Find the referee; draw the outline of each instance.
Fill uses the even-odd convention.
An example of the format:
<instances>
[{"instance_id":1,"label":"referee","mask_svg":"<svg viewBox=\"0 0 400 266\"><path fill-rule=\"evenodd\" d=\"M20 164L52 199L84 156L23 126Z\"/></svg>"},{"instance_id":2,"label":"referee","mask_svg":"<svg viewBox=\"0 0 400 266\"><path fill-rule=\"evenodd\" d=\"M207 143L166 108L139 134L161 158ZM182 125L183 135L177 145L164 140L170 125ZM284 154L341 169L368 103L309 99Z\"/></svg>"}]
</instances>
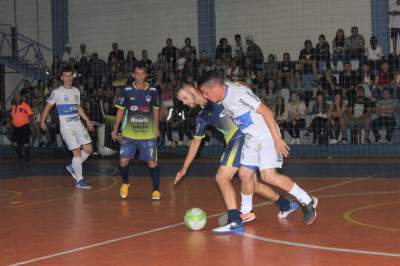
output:
<instances>
[{"instance_id":1,"label":"referee","mask_svg":"<svg viewBox=\"0 0 400 266\"><path fill-rule=\"evenodd\" d=\"M16 151L19 161L29 163L30 161L30 153L29 142L31 132L30 129L30 120L32 117L33 113L30 106L25 102L19 93L14 97L14 98L10 113L13 130L12 139L13 145Z\"/></svg>"}]
</instances>

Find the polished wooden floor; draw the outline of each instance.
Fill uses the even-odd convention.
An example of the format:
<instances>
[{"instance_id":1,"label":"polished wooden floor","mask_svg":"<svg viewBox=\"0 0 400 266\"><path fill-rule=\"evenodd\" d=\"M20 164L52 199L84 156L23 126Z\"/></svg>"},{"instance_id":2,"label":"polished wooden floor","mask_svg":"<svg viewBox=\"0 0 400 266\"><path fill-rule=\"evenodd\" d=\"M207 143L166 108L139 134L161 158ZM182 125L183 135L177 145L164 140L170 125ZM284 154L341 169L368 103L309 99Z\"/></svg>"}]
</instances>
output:
<instances>
[{"instance_id":1,"label":"polished wooden floor","mask_svg":"<svg viewBox=\"0 0 400 266\"><path fill-rule=\"evenodd\" d=\"M162 201L153 203L150 199L151 182L149 178L133 177L129 198L125 201L119 198L119 181L116 171L109 171L109 175L87 170L87 177L94 188L88 191L78 190L72 187L70 177L57 171L57 175L48 174L51 169L44 175L35 175L0 180L0 265L178 265L325 265L378 265L383 266L400 265L400 172L392 171L381 178L370 176L351 178L318 177L310 178L297 177L296 181L319 198L318 218L314 225L308 226L303 225L301 212L295 213L286 220L278 220L276 207L264 199L255 197L256 221L246 225L244 235L215 236L210 232L216 225L219 216L225 209L213 177L186 178L182 184L176 187L172 184L172 178L162 178ZM191 207L201 207L209 215L206 229L196 232L188 231L182 223L184 212ZM19 168L15 167L15 177L18 177Z\"/></svg>"}]
</instances>

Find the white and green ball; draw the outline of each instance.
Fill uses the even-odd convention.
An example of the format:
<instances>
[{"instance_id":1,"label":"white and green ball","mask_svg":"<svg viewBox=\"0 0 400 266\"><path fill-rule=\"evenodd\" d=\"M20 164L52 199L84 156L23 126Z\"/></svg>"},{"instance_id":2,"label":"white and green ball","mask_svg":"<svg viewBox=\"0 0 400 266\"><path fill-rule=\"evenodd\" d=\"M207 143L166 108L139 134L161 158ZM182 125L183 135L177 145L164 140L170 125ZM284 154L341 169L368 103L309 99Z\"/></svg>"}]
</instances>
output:
<instances>
[{"instance_id":1,"label":"white and green ball","mask_svg":"<svg viewBox=\"0 0 400 266\"><path fill-rule=\"evenodd\" d=\"M207 220L207 216L205 212L201 209L199 208L192 208L187 211L184 217L184 222L186 226L189 230L194 230L194 231L203 229L205 227Z\"/></svg>"}]
</instances>

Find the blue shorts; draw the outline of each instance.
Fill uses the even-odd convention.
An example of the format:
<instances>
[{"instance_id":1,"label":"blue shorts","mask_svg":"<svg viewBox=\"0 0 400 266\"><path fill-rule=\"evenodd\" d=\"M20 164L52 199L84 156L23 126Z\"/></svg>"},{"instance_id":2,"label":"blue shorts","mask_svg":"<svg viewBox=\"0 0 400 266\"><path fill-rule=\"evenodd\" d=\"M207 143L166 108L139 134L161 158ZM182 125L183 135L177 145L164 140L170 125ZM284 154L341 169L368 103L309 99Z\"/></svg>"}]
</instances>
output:
<instances>
[{"instance_id":1,"label":"blue shorts","mask_svg":"<svg viewBox=\"0 0 400 266\"><path fill-rule=\"evenodd\" d=\"M240 162L242 149L245 141L245 137L244 136L240 136L240 137L230 140L225 149L225 150L220 159L220 165L231 167L239 168L241 166Z\"/></svg>"},{"instance_id":2,"label":"blue shorts","mask_svg":"<svg viewBox=\"0 0 400 266\"><path fill-rule=\"evenodd\" d=\"M122 143L120 147L120 158L135 158L136 151L139 150L140 154L139 158L142 160L147 161L157 161L157 139L136 140L134 139L126 138L122 138Z\"/></svg>"}]
</instances>

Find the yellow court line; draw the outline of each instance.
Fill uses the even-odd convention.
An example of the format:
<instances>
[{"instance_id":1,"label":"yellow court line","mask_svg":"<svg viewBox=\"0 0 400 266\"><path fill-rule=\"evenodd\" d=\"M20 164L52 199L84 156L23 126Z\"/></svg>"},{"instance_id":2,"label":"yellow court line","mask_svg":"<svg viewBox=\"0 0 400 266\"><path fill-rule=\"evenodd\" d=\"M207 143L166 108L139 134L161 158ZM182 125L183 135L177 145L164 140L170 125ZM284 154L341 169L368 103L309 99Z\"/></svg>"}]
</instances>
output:
<instances>
[{"instance_id":1,"label":"yellow court line","mask_svg":"<svg viewBox=\"0 0 400 266\"><path fill-rule=\"evenodd\" d=\"M348 211L343 214L343 218L347 221L353 224L370 228L388 231L395 232L400 232L400 228L394 228L376 225L362 222L357 220L352 217L352 214L356 212L368 209L379 207L396 204L400 204L400 201L396 201L394 202L389 202L377 204L372 204L352 209Z\"/></svg>"}]
</instances>

